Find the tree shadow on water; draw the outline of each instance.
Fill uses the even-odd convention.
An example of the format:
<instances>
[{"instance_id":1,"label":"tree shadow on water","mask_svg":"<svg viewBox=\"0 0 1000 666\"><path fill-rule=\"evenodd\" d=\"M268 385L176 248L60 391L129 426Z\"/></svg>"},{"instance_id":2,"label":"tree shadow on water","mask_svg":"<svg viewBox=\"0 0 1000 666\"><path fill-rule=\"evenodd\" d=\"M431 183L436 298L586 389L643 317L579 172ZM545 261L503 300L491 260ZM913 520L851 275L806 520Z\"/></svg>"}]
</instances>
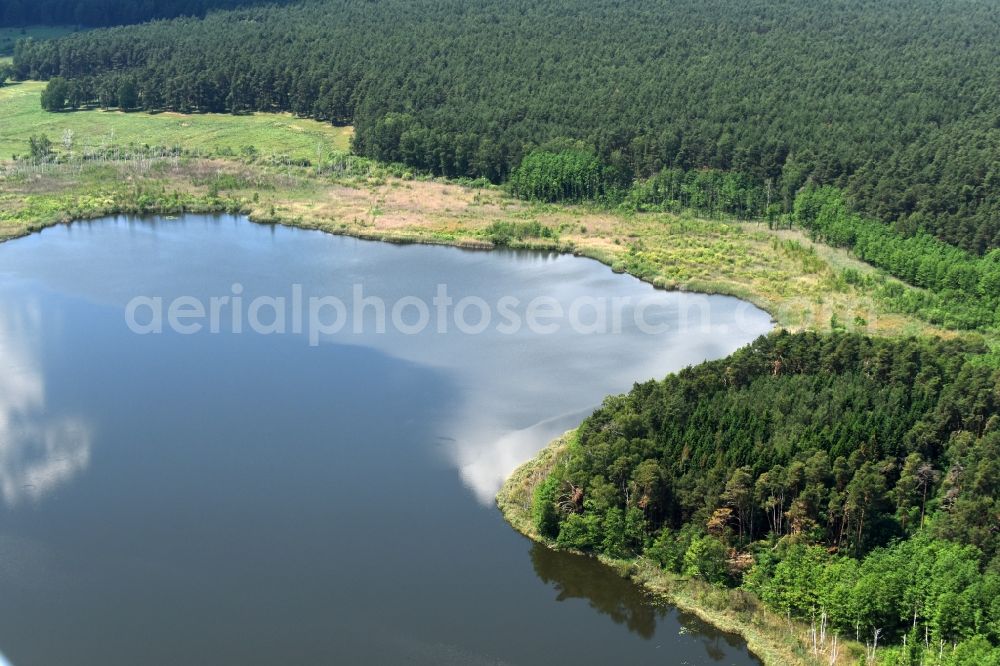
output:
<instances>
[{"instance_id":1,"label":"tree shadow on water","mask_svg":"<svg viewBox=\"0 0 1000 666\"><path fill-rule=\"evenodd\" d=\"M593 558L565 552L554 551L539 544L533 544L530 555L535 572L542 581L554 587L557 592L557 600L585 599L591 607L645 640L653 639L658 624L672 613L679 627L678 636L665 636L660 639L670 643L671 653L678 663L753 665L762 663L750 653L741 637L720 630L692 614L680 611L659 601L632 582L619 576L615 571Z\"/></svg>"},{"instance_id":2,"label":"tree shadow on water","mask_svg":"<svg viewBox=\"0 0 1000 666\"><path fill-rule=\"evenodd\" d=\"M539 544L534 544L530 556L536 573L543 582L553 585L558 592L557 601L564 601L578 598L587 600L591 607L647 640L653 637L658 619L667 613L667 609L655 606L651 598L633 583L620 577L612 570L595 559L570 553L554 551Z\"/></svg>"}]
</instances>

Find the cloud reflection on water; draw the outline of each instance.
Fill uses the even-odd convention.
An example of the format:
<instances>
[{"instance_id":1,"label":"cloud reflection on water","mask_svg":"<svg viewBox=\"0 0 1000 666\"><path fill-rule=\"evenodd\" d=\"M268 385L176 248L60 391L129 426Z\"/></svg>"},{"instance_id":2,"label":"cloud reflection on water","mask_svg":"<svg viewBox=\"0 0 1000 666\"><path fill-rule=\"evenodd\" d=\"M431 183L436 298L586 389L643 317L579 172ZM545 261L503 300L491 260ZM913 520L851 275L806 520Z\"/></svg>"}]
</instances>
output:
<instances>
[{"instance_id":1,"label":"cloud reflection on water","mask_svg":"<svg viewBox=\"0 0 1000 666\"><path fill-rule=\"evenodd\" d=\"M537 453L542 446L564 432L575 427L590 413L586 410L544 420L522 429L490 434L491 428L484 424L468 426L461 430L469 436L455 443L448 453L452 462L457 468L463 482L472 492L480 503L488 505L492 503L497 492L510 472ZM497 425L491 424L494 430Z\"/></svg>"},{"instance_id":2,"label":"cloud reflection on water","mask_svg":"<svg viewBox=\"0 0 1000 666\"><path fill-rule=\"evenodd\" d=\"M91 432L82 420L70 417L51 417L47 414L44 378L40 362L39 340L43 330L41 312L36 301L23 304L4 303L0 320L0 495L7 506L14 506L25 500L37 501L88 467L91 455Z\"/></svg>"},{"instance_id":3,"label":"cloud reflection on water","mask_svg":"<svg viewBox=\"0 0 1000 666\"><path fill-rule=\"evenodd\" d=\"M689 364L726 355L771 328L770 317L750 304L723 297L660 291L629 276L616 275L598 263L564 255L516 252L475 253L449 248L405 248L285 229L265 230L232 218L232 227L207 218L153 226L121 220L66 228L60 237L50 232L43 252L12 255L14 273L45 274L48 288L99 303L122 305L138 294L214 296L229 294L234 282L240 282L246 304L257 296L288 295L284 285L304 284L309 295L334 296L351 303L352 287L363 282L365 294L377 296L390 304L415 296L431 304L439 285L446 284L456 303L465 297L480 297L493 304L502 296L515 295L525 303L538 296L558 302L567 313L577 299L631 299L623 312L624 329L621 334L576 334L564 328L554 335L534 334L525 327L513 335L502 335L491 328L481 335L423 333L406 336L390 329L386 335L352 335L349 329L322 338L324 342L365 346L398 358L445 371L462 387L463 403L438 429L450 443L440 449L474 496L488 505L505 477L555 436L577 425L607 394L629 390L633 382L658 377ZM39 497L88 465L90 448L89 432L72 419L40 425L45 409L42 376L32 355L31 334L13 321L0 323L0 364L17 362L18 371L0 379L0 487L8 504L23 496ZM644 299L653 306L643 312L648 324L667 324L665 333L652 335L638 331L632 315ZM278 281L269 272L247 272L246 266L289 265ZM176 271L175 256L212 271ZM96 264L106 267L102 272L87 269ZM118 243L106 241L113 232ZM50 262L40 271L37 262Z\"/></svg>"},{"instance_id":4,"label":"cloud reflection on water","mask_svg":"<svg viewBox=\"0 0 1000 666\"><path fill-rule=\"evenodd\" d=\"M689 328L676 326L669 332L655 336L571 336L559 339L537 339L531 342L536 351L522 359L522 353L496 344L491 350L502 368L518 366L515 382L499 374L466 394L466 403L450 427L449 438L454 442L444 449L447 458L458 470L464 484L482 505L492 505L496 493L510 473L559 435L578 426L607 395L627 391L637 382L662 378L669 373L706 359L723 357L770 329L770 317L758 309L746 310L734 300L717 298L712 321ZM685 299L708 299L702 295L660 293L665 303ZM578 405L582 408L547 419L553 410L546 405ZM525 415L540 419L523 428L510 427ZM466 371L460 364L451 369L458 373ZM559 380L553 380L552 373L559 374Z\"/></svg>"}]
</instances>

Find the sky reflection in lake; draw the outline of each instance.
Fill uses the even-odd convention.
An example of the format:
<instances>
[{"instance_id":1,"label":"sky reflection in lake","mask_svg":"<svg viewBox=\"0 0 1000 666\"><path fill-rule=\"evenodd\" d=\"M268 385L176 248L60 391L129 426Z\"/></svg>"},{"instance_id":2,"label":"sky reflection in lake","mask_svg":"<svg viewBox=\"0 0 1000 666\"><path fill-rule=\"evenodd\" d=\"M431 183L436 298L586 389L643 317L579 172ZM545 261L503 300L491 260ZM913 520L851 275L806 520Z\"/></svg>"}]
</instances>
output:
<instances>
[{"instance_id":1,"label":"sky reflection in lake","mask_svg":"<svg viewBox=\"0 0 1000 666\"><path fill-rule=\"evenodd\" d=\"M41 311L37 301L5 302L0 289L0 383L0 495L7 505L13 506L25 500L36 501L85 469L90 461L91 434L83 420L73 417L50 417L47 412L44 378L41 365L38 337L43 326Z\"/></svg>"},{"instance_id":2,"label":"sky reflection in lake","mask_svg":"<svg viewBox=\"0 0 1000 666\"><path fill-rule=\"evenodd\" d=\"M663 293L594 262L567 256L384 245L290 229L255 226L235 218L188 217L154 224L120 219L56 228L0 246L0 648L17 666L209 663L216 665L295 663L660 663L665 653L689 663L756 664L743 645L693 625L620 579L612 580L562 553L540 553L502 521L491 500L505 475L556 435L575 425L608 394L705 358L723 356L770 328L768 315L734 299ZM125 326L125 306L136 295L201 298L230 293L238 281L245 299L286 294L291 285L348 299L355 284L391 303L405 296L432 299L439 284L447 284L454 298L549 297L564 305L584 296L653 297L661 320L679 324L656 336L627 325L615 335L483 331L477 335L338 332L310 348L306 334L134 334ZM680 325L680 313L709 306L704 326Z\"/></svg>"}]
</instances>

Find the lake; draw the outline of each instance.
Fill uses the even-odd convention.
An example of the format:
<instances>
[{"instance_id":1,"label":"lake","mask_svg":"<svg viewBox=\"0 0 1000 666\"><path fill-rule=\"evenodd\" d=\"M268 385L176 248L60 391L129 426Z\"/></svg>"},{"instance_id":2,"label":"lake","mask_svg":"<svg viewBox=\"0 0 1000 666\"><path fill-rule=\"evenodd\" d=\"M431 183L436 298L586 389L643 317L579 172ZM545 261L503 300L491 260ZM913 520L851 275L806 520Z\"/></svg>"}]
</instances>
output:
<instances>
[{"instance_id":1,"label":"lake","mask_svg":"<svg viewBox=\"0 0 1000 666\"><path fill-rule=\"evenodd\" d=\"M15 666L110 666L397 663L424 664L757 664L743 642L656 601L593 560L539 548L506 525L491 500L506 475L558 434L578 424L605 396L693 363L729 354L772 328L769 315L734 298L663 292L591 260L556 254L393 245L250 223L239 217L191 216L176 220L115 218L56 227L0 246L0 649Z\"/></svg>"}]
</instances>

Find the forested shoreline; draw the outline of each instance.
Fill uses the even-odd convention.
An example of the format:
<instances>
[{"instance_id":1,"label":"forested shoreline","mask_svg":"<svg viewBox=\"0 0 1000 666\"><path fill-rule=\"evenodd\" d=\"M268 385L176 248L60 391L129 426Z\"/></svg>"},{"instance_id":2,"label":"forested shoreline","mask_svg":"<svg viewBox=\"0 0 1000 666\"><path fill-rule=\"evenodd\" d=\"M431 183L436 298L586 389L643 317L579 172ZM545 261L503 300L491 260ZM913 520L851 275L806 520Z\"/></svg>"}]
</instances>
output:
<instances>
[{"instance_id":1,"label":"forested shoreline","mask_svg":"<svg viewBox=\"0 0 1000 666\"><path fill-rule=\"evenodd\" d=\"M745 190L733 214L790 213L796 193L808 182L841 188L856 210L909 236L922 231L978 255L1000 245L1000 19L989 3L967 0L945 7L933 2L747 2L569 1L491 3L328 0L278 8L264 7L78 34L57 41L20 44L14 68L19 78L65 78L57 108L86 106L209 111L283 110L356 127L355 150L378 160L400 162L441 175L509 180L534 150L556 154L579 149L600 166L588 186L567 191L547 185L533 194L559 199L604 193L638 181L654 188L708 169L742 178Z\"/></svg>"},{"instance_id":2,"label":"forested shoreline","mask_svg":"<svg viewBox=\"0 0 1000 666\"><path fill-rule=\"evenodd\" d=\"M752 592L775 611L810 622L827 632L881 647L880 664L1000 664L1000 542L997 535L1000 444L1000 371L976 360L984 349L968 342L912 339L884 340L849 334L816 335L779 332L759 340L728 358L688 368L663 380L638 384L630 394L612 397L582 424L560 461L535 491L532 510L536 531L557 546L626 559L642 555L679 574Z\"/></svg>"}]
</instances>

